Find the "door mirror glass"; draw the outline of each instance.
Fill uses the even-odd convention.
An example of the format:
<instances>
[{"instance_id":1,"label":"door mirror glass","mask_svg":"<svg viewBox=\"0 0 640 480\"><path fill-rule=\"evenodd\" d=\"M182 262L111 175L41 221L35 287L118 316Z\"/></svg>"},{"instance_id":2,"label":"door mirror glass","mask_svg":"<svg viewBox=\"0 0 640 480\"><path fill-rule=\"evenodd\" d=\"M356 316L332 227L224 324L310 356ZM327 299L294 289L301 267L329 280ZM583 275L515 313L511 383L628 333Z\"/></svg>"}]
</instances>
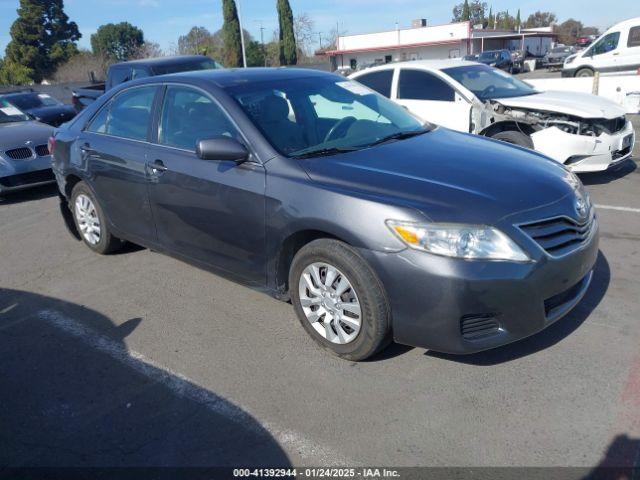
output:
<instances>
[{"instance_id":1,"label":"door mirror glass","mask_svg":"<svg viewBox=\"0 0 640 480\"><path fill-rule=\"evenodd\" d=\"M199 140L197 143L196 153L199 158L203 160L233 161L237 163L242 163L248 160L249 153L246 147L238 141L234 139L225 137L220 138L206 139Z\"/></svg>"}]
</instances>

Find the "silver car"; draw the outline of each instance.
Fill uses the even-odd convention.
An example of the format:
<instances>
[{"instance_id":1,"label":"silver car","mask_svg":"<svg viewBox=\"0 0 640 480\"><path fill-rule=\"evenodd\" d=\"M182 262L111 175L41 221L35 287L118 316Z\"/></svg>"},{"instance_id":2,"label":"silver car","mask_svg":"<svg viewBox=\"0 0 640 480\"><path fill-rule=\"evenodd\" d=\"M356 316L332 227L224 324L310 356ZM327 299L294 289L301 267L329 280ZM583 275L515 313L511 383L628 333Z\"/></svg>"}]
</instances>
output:
<instances>
[{"instance_id":1,"label":"silver car","mask_svg":"<svg viewBox=\"0 0 640 480\"><path fill-rule=\"evenodd\" d=\"M48 142L53 133L53 128L32 119L4 100L0 100L0 195L10 192L55 182L51 167L51 156L49 151Z\"/></svg>"}]
</instances>

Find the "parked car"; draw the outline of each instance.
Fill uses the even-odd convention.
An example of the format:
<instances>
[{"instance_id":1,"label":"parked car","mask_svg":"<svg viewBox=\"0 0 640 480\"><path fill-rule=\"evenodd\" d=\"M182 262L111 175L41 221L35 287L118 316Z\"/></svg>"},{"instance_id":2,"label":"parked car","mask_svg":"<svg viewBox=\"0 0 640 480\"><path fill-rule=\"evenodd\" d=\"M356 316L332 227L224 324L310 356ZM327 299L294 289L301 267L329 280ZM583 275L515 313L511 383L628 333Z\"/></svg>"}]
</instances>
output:
<instances>
[{"instance_id":1,"label":"parked car","mask_svg":"<svg viewBox=\"0 0 640 480\"><path fill-rule=\"evenodd\" d=\"M589 285L598 252L598 225L589 196L576 176L540 154L495 141L424 124L401 107L357 83L332 74L302 69L252 69L199 72L144 79L114 89L55 133L54 170L65 206L85 244L96 253L111 253L127 240L176 256L292 302L302 326L320 346L346 359L363 360L385 346L391 340L451 353L469 353L495 347L534 334L561 318L579 302ZM265 322L283 322L283 318L264 318Z\"/></svg>"},{"instance_id":2,"label":"parked car","mask_svg":"<svg viewBox=\"0 0 640 480\"><path fill-rule=\"evenodd\" d=\"M556 68L560 68L563 66L564 62L567 57L576 53L576 48L569 46L558 46L553 48L544 56L543 61L543 65L549 69Z\"/></svg>"},{"instance_id":3,"label":"parked car","mask_svg":"<svg viewBox=\"0 0 640 480\"><path fill-rule=\"evenodd\" d=\"M640 67L640 16L619 23L608 30L587 48L566 58L562 71L562 77L591 77L596 72L628 72L634 74Z\"/></svg>"},{"instance_id":4,"label":"parked car","mask_svg":"<svg viewBox=\"0 0 640 480\"><path fill-rule=\"evenodd\" d=\"M0 99L4 100L24 113L35 120L52 126L57 127L75 117L76 111L72 106L66 105L48 94L36 92L32 90L25 90L21 91L11 92L0 94Z\"/></svg>"},{"instance_id":5,"label":"parked car","mask_svg":"<svg viewBox=\"0 0 640 480\"><path fill-rule=\"evenodd\" d=\"M106 82L88 86L74 91L72 97L73 105L78 112L84 109L107 91L121 84L135 79L187 71L209 70L223 68L221 64L208 57L200 55L184 56L163 57L125 62L112 65L108 68Z\"/></svg>"},{"instance_id":6,"label":"parked car","mask_svg":"<svg viewBox=\"0 0 640 480\"><path fill-rule=\"evenodd\" d=\"M505 49L503 50L494 50L482 52L479 56L477 62L506 71L513 74L514 68L514 63L511 52Z\"/></svg>"},{"instance_id":7,"label":"parked car","mask_svg":"<svg viewBox=\"0 0 640 480\"><path fill-rule=\"evenodd\" d=\"M55 182L51 167L51 157L49 153L48 141L52 134L54 128L33 120L4 99L0 98L0 196L11 192Z\"/></svg>"},{"instance_id":8,"label":"parked car","mask_svg":"<svg viewBox=\"0 0 640 480\"><path fill-rule=\"evenodd\" d=\"M609 100L589 94L567 92L537 91L529 85L502 71L477 63L443 60L394 64L356 73L350 77L399 103L424 120L457 130L489 137L535 150L556 160L575 172L601 171L630 157L636 139L632 123L626 120L624 108Z\"/></svg>"},{"instance_id":9,"label":"parked car","mask_svg":"<svg viewBox=\"0 0 640 480\"><path fill-rule=\"evenodd\" d=\"M579 49L583 49L587 47L593 43L594 38L591 36L582 36L584 37L579 37L576 41L576 47Z\"/></svg>"},{"instance_id":10,"label":"parked car","mask_svg":"<svg viewBox=\"0 0 640 480\"><path fill-rule=\"evenodd\" d=\"M466 56L462 57L462 60L469 61L478 61L479 54L470 54L468 55L464 55Z\"/></svg>"}]
</instances>

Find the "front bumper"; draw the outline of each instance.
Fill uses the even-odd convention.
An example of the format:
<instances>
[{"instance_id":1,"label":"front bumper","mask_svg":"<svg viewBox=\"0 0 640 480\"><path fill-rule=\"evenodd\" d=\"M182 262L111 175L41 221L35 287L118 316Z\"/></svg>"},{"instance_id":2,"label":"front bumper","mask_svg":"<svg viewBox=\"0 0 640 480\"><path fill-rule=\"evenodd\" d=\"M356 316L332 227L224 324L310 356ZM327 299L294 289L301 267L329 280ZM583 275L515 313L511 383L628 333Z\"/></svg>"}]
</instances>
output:
<instances>
[{"instance_id":1,"label":"front bumper","mask_svg":"<svg viewBox=\"0 0 640 480\"><path fill-rule=\"evenodd\" d=\"M446 353L468 354L493 348L519 340L539 332L564 316L583 298L589 286L598 254L598 226L588 242L570 254L557 258L544 254L534 263L470 261L441 257L409 249L395 253L387 253L362 250L362 254L376 270L384 285L391 305L393 334L396 342Z\"/></svg>"},{"instance_id":2,"label":"front bumper","mask_svg":"<svg viewBox=\"0 0 640 480\"><path fill-rule=\"evenodd\" d=\"M31 159L21 160L12 160L4 157L0 157L0 194L13 192L43 185L54 183L55 179L51 167L51 156L42 156Z\"/></svg>"},{"instance_id":3,"label":"front bumper","mask_svg":"<svg viewBox=\"0 0 640 480\"><path fill-rule=\"evenodd\" d=\"M546 128L531 135L535 150L567 166L571 171L579 173L587 172L604 171L614 164L622 162L631 156L635 142L635 132L631 122L627 121L625 127L620 131L613 134L602 133L599 137L594 137L567 133L555 127Z\"/></svg>"}]
</instances>

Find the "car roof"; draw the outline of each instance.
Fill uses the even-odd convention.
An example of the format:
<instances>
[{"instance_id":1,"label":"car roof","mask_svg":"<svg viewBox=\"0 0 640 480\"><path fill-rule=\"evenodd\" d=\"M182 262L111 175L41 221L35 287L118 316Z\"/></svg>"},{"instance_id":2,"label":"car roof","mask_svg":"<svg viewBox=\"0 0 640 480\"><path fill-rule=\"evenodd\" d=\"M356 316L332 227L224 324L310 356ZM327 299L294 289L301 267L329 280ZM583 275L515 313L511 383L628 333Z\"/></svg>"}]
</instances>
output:
<instances>
[{"instance_id":1,"label":"car roof","mask_svg":"<svg viewBox=\"0 0 640 480\"><path fill-rule=\"evenodd\" d=\"M454 67L479 65L477 62L469 61L458 58L453 59L433 60L417 60L402 62L390 63L362 70L355 73L354 76L367 72L379 70L393 69L397 67L409 67L436 70L441 70Z\"/></svg>"},{"instance_id":2,"label":"car roof","mask_svg":"<svg viewBox=\"0 0 640 480\"><path fill-rule=\"evenodd\" d=\"M159 65L167 65L182 64L189 61L200 61L208 59L212 60L208 57L203 55L181 55L177 56L160 57L136 60L118 63L113 65L113 67L117 67L131 65L146 65L150 66Z\"/></svg>"},{"instance_id":3,"label":"car roof","mask_svg":"<svg viewBox=\"0 0 640 480\"><path fill-rule=\"evenodd\" d=\"M326 72L317 70L297 68L248 68L246 69L238 68L236 69L228 69L206 70L176 73L157 77L150 77L149 82L156 80L160 82L165 82L173 79L177 80L194 79L208 81L222 88L228 88L248 83L248 82L281 81L285 81L289 79L306 78L310 78L314 77L319 78L345 78Z\"/></svg>"}]
</instances>

